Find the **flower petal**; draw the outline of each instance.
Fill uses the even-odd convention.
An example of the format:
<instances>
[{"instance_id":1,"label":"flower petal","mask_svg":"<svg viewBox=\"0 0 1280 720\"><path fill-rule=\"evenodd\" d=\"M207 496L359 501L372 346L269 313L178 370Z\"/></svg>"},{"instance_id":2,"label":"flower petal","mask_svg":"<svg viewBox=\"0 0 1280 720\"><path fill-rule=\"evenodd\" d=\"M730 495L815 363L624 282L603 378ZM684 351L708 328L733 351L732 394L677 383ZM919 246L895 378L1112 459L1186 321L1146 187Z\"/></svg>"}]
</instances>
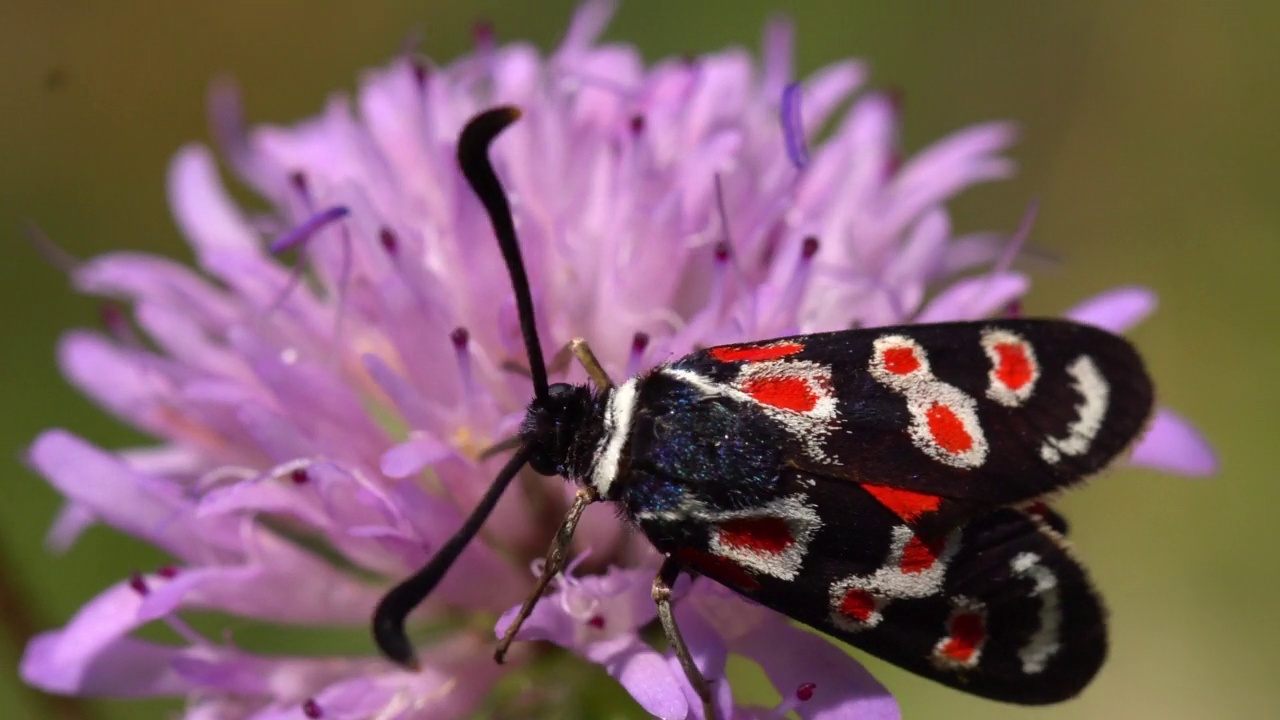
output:
<instances>
[{"instance_id":1,"label":"flower petal","mask_svg":"<svg viewBox=\"0 0 1280 720\"><path fill-rule=\"evenodd\" d=\"M680 720L686 717L688 706L682 686L682 679L674 675L664 656L654 650L635 635L628 634L588 646L587 658L603 666L608 674L616 679L648 713L656 717Z\"/></svg>"},{"instance_id":2,"label":"flower petal","mask_svg":"<svg viewBox=\"0 0 1280 720\"><path fill-rule=\"evenodd\" d=\"M172 669L172 661L181 653L179 649L125 637L116 639L104 645L91 646L69 641L63 630L40 634L28 644L18 670L24 682L48 692L59 694L127 698L180 694L193 688Z\"/></svg>"},{"instance_id":3,"label":"flower petal","mask_svg":"<svg viewBox=\"0 0 1280 720\"><path fill-rule=\"evenodd\" d=\"M1105 329L1115 333L1123 333L1134 327L1156 309L1157 298L1154 292L1144 287L1136 286L1128 286L1114 289L1095 296L1077 305L1065 313L1065 316L1073 320Z\"/></svg>"},{"instance_id":4,"label":"flower petal","mask_svg":"<svg viewBox=\"0 0 1280 720\"><path fill-rule=\"evenodd\" d=\"M220 519L215 521L200 521L192 518L194 507L177 486L135 473L117 458L64 431L50 430L39 436L28 452L30 461L59 491L91 512L104 522L131 534L151 541L178 557L190 559L207 556L213 544L229 549L239 545L232 528Z\"/></svg>"},{"instance_id":5,"label":"flower petal","mask_svg":"<svg viewBox=\"0 0 1280 720\"><path fill-rule=\"evenodd\" d=\"M930 301L913 320L918 323L930 323L974 319L988 316L1025 294L1030 282L1024 275L1012 271L967 279L956 282Z\"/></svg>"},{"instance_id":6,"label":"flower petal","mask_svg":"<svg viewBox=\"0 0 1280 720\"><path fill-rule=\"evenodd\" d=\"M1159 408L1148 431L1138 443L1129 459L1130 464L1196 477L1205 477L1217 472L1219 465L1217 455L1205 437L1188 421L1167 408Z\"/></svg>"},{"instance_id":7,"label":"flower petal","mask_svg":"<svg viewBox=\"0 0 1280 720\"><path fill-rule=\"evenodd\" d=\"M794 627L778 615L773 621L763 623L752 632L739 637L731 648L758 662L783 697L794 694L802 685L813 684L811 700L798 703L797 713L807 720L835 720L839 718L857 718L861 720L899 720L901 713L894 698L864 667L845 651L819 635Z\"/></svg>"}]
</instances>

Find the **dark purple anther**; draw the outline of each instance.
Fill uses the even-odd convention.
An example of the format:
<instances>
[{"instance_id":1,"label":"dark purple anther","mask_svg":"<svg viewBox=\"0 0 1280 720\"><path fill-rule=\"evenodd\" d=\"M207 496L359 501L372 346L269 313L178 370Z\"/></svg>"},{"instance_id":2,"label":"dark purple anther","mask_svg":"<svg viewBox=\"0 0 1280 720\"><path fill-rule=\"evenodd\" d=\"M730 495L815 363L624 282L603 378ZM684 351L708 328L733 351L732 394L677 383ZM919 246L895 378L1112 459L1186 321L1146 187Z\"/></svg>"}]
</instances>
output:
<instances>
[{"instance_id":1,"label":"dark purple anther","mask_svg":"<svg viewBox=\"0 0 1280 720\"><path fill-rule=\"evenodd\" d=\"M429 77L429 68L423 60L416 56L412 56L409 61L415 82L420 91L425 88Z\"/></svg>"},{"instance_id":2,"label":"dark purple anther","mask_svg":"<svg viewBox=\"0 0 1280 720\"><path fill-rule=\"evenodd\" d=\"M322 211L307 219L300 225L280 236L269 245L269 252L274 253L280 253L306 243L317 232L325 226L349 214L348 208L341 206L335 206Z\"/></svg>"},{"instance_id":3,"label":"dark purple anther","mask_svg":"<svg viewBox=\"0 0 1280 720\"><path fill-rule=\"evenodd\" d=\"M296 468L289 472L289 477L295 485L303 485L309 482L310 478L306 468Z\"/></svg>"},{"instance_id":4,"label":"dark purple anther","mask_svg":"<svg viewBox=\"0 0 1280 720\"><path fill-rule=\"evenodd\" d=\"M139 595L144 597L150 594L149 587L144 577L139 573L135 571L130 574L128 582L129 586Z\"/></svg>"},{"instance_id":5,"label":"dark purple anther","mask_svg":"<svg viewBox=\"0 0 1280 720\"><path fill-rule=\"evenodd\" d=\"M718 241L715 246L715 258L717 262L722 263L727 262L732 254L728 243L724 241Z\"/></svg>"},{"instance_id":6,"label":"dark purple anther","mask_svg":"<svg viewBox=\"0 0 1280 720\"><path fill-rule=\"evenodd\" d=\"M310 198L309 187L305 174L301 170L296 170L290 173L289 178L290 183L303 198Z\"/></svg>"},{"instance_id":7,"label":"dark purple anther","mask_svg":"<svg viewBox=\"0 0 1280 720\"><path fill-rule=\"evenodd\" d=\"M118 340L125 341L132 339L132 335L124 309L116 303L106 302L101 305L99 312L102 324L111 335Z\"/></svg>"},{"instance_id":8,"label":"dark purple anther","mask_svg":"<svg viewBox=\"0 0 1280 720\"><path fill-rule=\"evenodd\" d=\"M476 22L473 26L473 37L478 48L482 50L491 50L495 45L496 31L491 21L482 20Z\"/></svg>"},{"instance_id":9,"label":"dark purple anther","mask_svg":"<svg viewBox=\"0 0 1280 720\"><path fill-rule=\"evenodd\" d=\"M309 698L302 703L302 710L305 716L312 720L318 720L324 716L323 710L317 702L313 698Z\"/></svg>"},{"instance_id":10,"label":"dark purple anther","mask_svg":"<svg viewBox=\"0 0 1280 720\"><path fill-rule=\"evenodd\" d=\"M633 338L632 349L633 354L640 354L646 349L650 341L650 338L648 334L643 332L636 332Z\"/></svg>"},{"instance_id":11,"label":"dark purple anther","mask_svg":"<svg viewBox=\"0 0 1280 720\"><path fill-rule=\"evenodd\" d=\"M783 91L780 104L780 120L783 131L784 141L787 153L793 165L799 170L803 169L808 163L809 159L807 145L800 110L801 88L799 83L793 82L786 85Z\"/></svg>"},{"instance_id":12,"label":"dark purple anther","mask_svg":"<svg viewBox=\"0 0 1280 720\"><path fill-rule=\"evenodd\" d=\"M159 568L156 573L159 576L165 579L174 579L179 573L179 568L172 565L166 565Z\"/></svg>"},{"instance_id":13,"label":"dark purple anther","mask_svg":"<svg viewBox=\"0 0 1280 720\"><path fill-rule=\"evenodd\" d=\"M635 114L631 116L629 123L630 131L635 135L639 135L644 131L646 124L645 116L641 114Z\"/></svg>"},{"instance_id":14,"label":"dark purple anther","mask_svg":"<svg viewBox=\"0 0 1280 720\"><path fill-rule=\"evenodd\" d=\"M605 626L605 619L599 615L594 615L586 623L591 627L597 629L603 629Z\"/></svg>"},{"instance_id":15,"label":"dark purple anther","mask_svg":"<svg viewBox=\"0 0 1280 720\"><path fill-rule=\"evenodd\" d=\"M811 700L816 689L816 684L809 682L799 685L795 694L797 699L804 703Z\"/></svg>"},{"instance_id":16,"label":"dark purple anther","mask_svg":"<svg viewBox=\"0 0 1280 720\"><path fill-rule=\"evenodd\" d=\"M387 253L393 256L397 255L398 251L398 237L391 229L384 227L379 232L379 241L381 245Z\"/></svg>"},{"instance_id":17,"label":"dark purple anther","mask_svg":"<svg viewBox=\"0 0 1280 720\"><path fill-rule=\"evenodd\" d=\"M469 333L465 327L458 326L450 334L450 338L456 349L460 351L466 349L469 342Z\"/></svg>"},{"instance_id":18,"label":"dark purple anther","mask_svg":"<svg viewBox=\"0 0 1280 720\"><path fill-rule=\"evenodd\" d=\"M812 236L809 236L804 239L802 247L802 257L807 260L813 258L819 250L820 244L817 238Z\"/></svg>"}]
</instances>

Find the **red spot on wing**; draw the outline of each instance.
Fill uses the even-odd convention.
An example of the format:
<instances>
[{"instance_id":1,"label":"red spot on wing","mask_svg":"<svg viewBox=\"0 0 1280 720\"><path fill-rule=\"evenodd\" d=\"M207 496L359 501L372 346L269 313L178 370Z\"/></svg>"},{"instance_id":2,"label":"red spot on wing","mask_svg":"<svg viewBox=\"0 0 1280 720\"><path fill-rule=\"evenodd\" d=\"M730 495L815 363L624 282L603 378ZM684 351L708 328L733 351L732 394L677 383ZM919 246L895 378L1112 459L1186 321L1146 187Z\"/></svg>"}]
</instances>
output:
<instances>
[{"instance_id":1,"label":"red spot on wing","mask_svg":"<svg viewBox=\"0 0 1280 720\"><path fill-rule=\"evenodd\" d=\"M775 555L780 554L795 543L790 527L784 519L776 517L750 517L730 519L719 524L719 540L724 545L757 553Z\"/></svg>"},{"instance_id":2,"label":"red spot on wing","mask_svg":"<svg viewBox=\"0 0 1280 720\"><path fill-rule=\"evenodd\" d=\"M722 362L736 362L740 361L749 362L780 359L803 351L804 345L793 342L785 341L762 346L731 346L713 347L707 351L716 359Z\"/></svg>"},{"instance_id":3,"label":"red spot on wing","mask_svg":"<svg viewBox=\"0 0 1280 720\"><path fill-rule=\"evenodd\" d=\"M745 592L753 592L759 590L761 586L759 581L741 566L729 559L692 548L681 548L675 554L677 561L718 582L733 589Z\"/></svg>"},{"instance_id":4,"label":"red spot on wing","mask_svg":"<svg viewBox=\"0 0 1280 720\"><path fill-rule=\"evenodd\" d=\"M951 407L936 402L926 412L929 431L935 443L944 450L953 454L959 454L969 451L973 446L973 439L956 413Z\"/></svg>"},{"instance_id":5,"label":"red spot on wing","mask_svg":"<svg viewBox=\"0 0 1280 720\"><path fill-rule=\"evenodd\" d=\"M886 348L882 354L883 365L887 371L899 375L907 375L921 367L921 363L913 348L907 347Z\"/></svg>"},{"instance_id":6,"label":"red spot on wing","mask_svg":"<svg viewBox=\"0 0 1280 720\"><path fill-rule=\"evenodd\" d=\"M852 588L846 592L838 607L840 613L860 623L867 623L876 609L876 599L870 592L857 588Z\"/></svg>"},{"instance_id":7,"label":"red spot on wing","mask_svg":"<svg viewBox=\"0 0 1280 720\"><path fill-rule=\"evenodd\" d=\"M941 503L941 498L937 496L889 487L873 485L863 485L864 489L890 510L896 514L904 521L910 523L926 513L937 511Z\"/></svg>"},{"instance_id":8,"label":"red spot on wing","mask_svg":"<svg viewBox=\"0 0 1280 720\"><path fill-rule=\"evenodd\" d=\"M1033 378L1035 369L1025 347L1020 343L999 343L993 347L999 359L995 372L997 380L1011 390L1019 390L1028 384Z\"/></svg>"},{"instance_id":9,"label":"red spot on wing","mask_svg":"<svg viewBox=\"0 0 1280 720\"><path fill-rule=\"evenodd\" d=\"M816 406L819 398L805 378L797 376L760 376L746 380L741 387L744 392L760 403L783 409L802 413L812 411Z\"/></svg>"},{"instance_id":10,"label":"red spot on wing","mask_svg":"<svg viewBox=\"0 0 1280 720\"><path fill-rule=\"evenodd\" d=\"M972 612L961 612L953 615L948 622L949 638L938 648L937 652L946 657L963 664L970 663L986 637L985 626L985 620L981 614Z\"/></svg>"},{"instance_id":11,"label":"red spot on wing","mask_svg":"<svg viewBox=\"0 0 1280 720\"><path fill-rule=\"evenodd\" d=\"M904 547L899 567L904 574L911 574L923 572L933 567L942 549L942 543L938 541L932 542L926 542L917 536L913 536Z\"/></svg>"}]
</instances>

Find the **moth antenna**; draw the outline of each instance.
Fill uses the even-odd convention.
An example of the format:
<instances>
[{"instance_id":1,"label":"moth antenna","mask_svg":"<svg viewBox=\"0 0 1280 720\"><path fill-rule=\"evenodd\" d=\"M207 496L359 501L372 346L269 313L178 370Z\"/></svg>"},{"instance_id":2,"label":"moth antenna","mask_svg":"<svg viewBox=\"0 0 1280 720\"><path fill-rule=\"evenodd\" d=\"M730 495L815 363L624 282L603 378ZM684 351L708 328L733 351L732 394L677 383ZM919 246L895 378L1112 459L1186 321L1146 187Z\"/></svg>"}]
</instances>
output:
<instances>
[{"instance_id":1,"label":"moth antenna","mask_svg":"<svg viewBox=\"0 0 1280 720\"><path fill-rule=\"evenodd\" d=\"M422 568L388 592L379 603L373 618L372 631L375 642L385 656L400 665L410 669L418 669L416 654L404 628L406 618L434 589L461 553L477 533L510 483L527 461L532 452L530 448L522 446L508 461L465 522Z\"/></svg>"},{"instance_id":2,"label":"moth antenna","mask_svg":"<svg viewBox=\"0 0 1280 720\"><path fill-rule=\"evenodd\" d=\"M536 399L545 399L548 395L547 373L537 332L533 305L527 275L518 243L509 202L488 155L489 148L498 135L521 116L519 109L511 106L501 106L481 113L469 121L461 133L457 151L457 160L465 177L487 212L509 272L530 367L530 372Z\"/></svg>"},{"instance_id":3,"label":"moth antenna","mask_svg":"<svg viewBox=\"0 0 1280 720\"><path fill-rule=\"evenodd\" d=\"M502 131L521 116L515 107L499 107L479 114L467 123L459 138L457 157L460 168L488 214L510 275L530 365L530 373L537 399L545 399L549 396L546 370L537 333L529 285L517 240L509 203L488 156L489 146ZM501 470L479 503L462 525L422 568L388 592L377 605L372 624L372 635L381 652L392 661L410 669L418 669L416 654L404 628L406 617L431 593L482 526L509 485L532 455L533 448L521 445Z\"/></svg>"}]
</instances>

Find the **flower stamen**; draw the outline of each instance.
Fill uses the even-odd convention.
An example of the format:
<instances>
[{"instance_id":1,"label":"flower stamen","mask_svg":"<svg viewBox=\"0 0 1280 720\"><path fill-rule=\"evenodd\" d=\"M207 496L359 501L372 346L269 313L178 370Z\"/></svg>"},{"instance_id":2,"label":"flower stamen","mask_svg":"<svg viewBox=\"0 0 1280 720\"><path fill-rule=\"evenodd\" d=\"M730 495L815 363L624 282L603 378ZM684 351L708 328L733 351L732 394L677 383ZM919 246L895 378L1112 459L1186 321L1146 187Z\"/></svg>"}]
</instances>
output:
<instances>
[{"instance_id":1,"label":"flower stamen","mask_svg":"<svg viewBox=\"0 0 1280 720\"><path fill-rule=\"evenodd\" d=\"M330 224L349 215L349 210L344 206L333 206L313 215L294 228L283 234L270 243L269 251L274 254L278 254L293 248L304 245L319 231Z\"/></svg>"},{"instance_id":2,"label":"flower stamen","mask_svg":"<svg viewBox=\"0 0 1280 720\"><path fill-rule=\"evenodd\" d=\"M800 83L792 82L787 84L783 90L779 110L786 151L792 163L797 170L803 170L809 162L808 150L800 110L801 88Z\"/></svg>"},{"instance_id":3,"label":"flower stamen","mask_svg":"<svg viewBox=\"0 0 1280 720\"><path fill-rule=\"evenodd\" d=\"M628 360L627 375L630 376L637 374L641 368L644 354L650 342L650 337L647 333L641 332L636 332L633 338L630 355Z\"/></svg>"}]
</instances>

